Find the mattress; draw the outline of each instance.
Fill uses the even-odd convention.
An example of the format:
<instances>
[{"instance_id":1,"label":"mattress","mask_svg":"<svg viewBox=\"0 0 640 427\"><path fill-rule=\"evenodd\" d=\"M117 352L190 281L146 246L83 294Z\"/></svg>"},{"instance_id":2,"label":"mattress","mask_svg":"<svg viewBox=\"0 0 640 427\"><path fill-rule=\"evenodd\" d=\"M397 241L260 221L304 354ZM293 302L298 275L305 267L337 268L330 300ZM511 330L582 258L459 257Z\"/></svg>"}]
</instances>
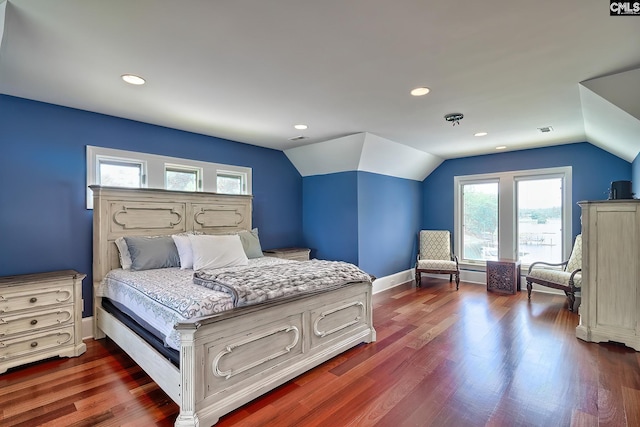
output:
<instances>
[{"instance_id":1,"label":"mattress","mask_svg":"<svg viewBox=\"0 0 640 427\"><path fill-rule=\"evenodd\" d=\"M229 310L234 307L232 296L226 293L206 288L193 283L194 270L182 270L178 268L164 268L139 271L117 269L110 271L105 277L97 289L98 296L111 300L119 307L125 307L128 313L134 313L139 322L163 340L165 346L178 350L180 349L179 335L173 327L179 322L196 319ZM296 262L272 257L263 257L249 260L248 266L227 268L219 270L233 270L277 264Z\"/></svg>"}]
</instances>

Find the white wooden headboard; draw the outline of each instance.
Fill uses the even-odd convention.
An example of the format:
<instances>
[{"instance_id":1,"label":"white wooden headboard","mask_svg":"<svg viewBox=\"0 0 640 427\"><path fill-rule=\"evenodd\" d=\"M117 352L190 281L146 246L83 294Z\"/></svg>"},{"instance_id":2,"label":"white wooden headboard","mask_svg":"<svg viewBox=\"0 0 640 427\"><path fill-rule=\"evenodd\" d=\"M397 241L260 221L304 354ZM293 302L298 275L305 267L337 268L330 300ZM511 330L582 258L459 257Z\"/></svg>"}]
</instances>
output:
<instances>
[{"instance_id":1,"label":"white wooden headboard","mask_svg":"<svg viewBox=\"0 0 640 427\"><path fill-rule=\"evenodd\" d=\"M94 201L93 220L93 284L99 284L107 272L120 266L117 249L114 242L120 236L166 235L190 231L198 231L208 234L222 234L251 229L252 207L252 195L229 195L213 193L171 191L156 189L137 189L96 186L89 186L93 192Z\"/></svg>"}]
</instances>

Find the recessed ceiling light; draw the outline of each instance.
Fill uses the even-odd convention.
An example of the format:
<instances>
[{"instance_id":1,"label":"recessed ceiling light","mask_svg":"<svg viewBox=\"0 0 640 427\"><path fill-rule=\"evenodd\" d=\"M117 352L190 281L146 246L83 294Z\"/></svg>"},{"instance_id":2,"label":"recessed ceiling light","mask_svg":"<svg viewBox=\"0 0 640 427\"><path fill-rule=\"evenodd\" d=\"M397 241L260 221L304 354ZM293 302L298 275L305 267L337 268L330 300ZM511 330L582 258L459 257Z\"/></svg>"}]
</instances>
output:
<instances>
[{"instance_id":1,"label":"recessed ceiling light","mask_svg":"<svg viewBox=\"0 0 640 427\"><path fill-rule=\"evenodd\" d=\"M503 146L498 146L494 148L497 150L503 150L507 148L507 146L501 145Z\"/></svg>"},{"instance_id":2,"label":"recessed ceiling light","mask_svg":"<svg viewBox=\"0 0 640 427\"><path fill-rule=\"evenodd\" d=\"M125 74L120 77L125 81L125 82L134 85L141 85L145 84L145 79L139 76L131 74Z\"/></svg>"},{"instance_id":3,"label":"recessed ceiling light","mask_svg":"<svg viewBox=\"0 0 640 427\"><path fill-rule=\"evenodd\" d=\"M486 132L477 132L479 133L475 133L474 136L479 137L485 136L489 134Z\"/></svg>"},{"instance_id":4,"label":"recessed ceiling light","mask_svg":"<svg viewBox=\"0 0 640 427\"><path fill-rule=\"evenodd\" d=\"M412 90L410 91L411 95L416 96L423 96L429 93L430 91L431 90L427 87L419 87Z\"/></svg>"},{"instance_id":5,"label":"recessed ceiling light","mask_svg":"<svg viewBox=\"0 0 640 427\"><path fill-rule=\"evenodd\" d=\"M294 128L298 130L304 130L308 128L308 126L304 124L298 124L294 125Z\"/></svg>"}]
</instances>

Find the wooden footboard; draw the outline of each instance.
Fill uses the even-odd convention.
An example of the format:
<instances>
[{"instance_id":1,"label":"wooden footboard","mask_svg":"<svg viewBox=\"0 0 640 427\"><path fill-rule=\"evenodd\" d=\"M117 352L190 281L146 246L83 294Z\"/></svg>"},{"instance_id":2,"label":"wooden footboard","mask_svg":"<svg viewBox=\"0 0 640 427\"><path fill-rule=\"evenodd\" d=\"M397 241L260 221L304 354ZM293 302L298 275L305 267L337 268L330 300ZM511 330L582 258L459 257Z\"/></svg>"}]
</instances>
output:
<instances>
[{"instance_id":1,"label":"wooden footboard","mask_svg":"<svg viewBox=\"0 0 640 427\"><path fill-rule=\"evenodd\" d=\"M372 325L371 300L371 284L358 284L339 290L248 310L208 319L198 323L178 325L182 336L181 363L182 385L184 393L180 401L181 411L175 426L212 425L221 416L331 358L360 343L375 341L375 332Z\"/></svg>"}]
</instances>

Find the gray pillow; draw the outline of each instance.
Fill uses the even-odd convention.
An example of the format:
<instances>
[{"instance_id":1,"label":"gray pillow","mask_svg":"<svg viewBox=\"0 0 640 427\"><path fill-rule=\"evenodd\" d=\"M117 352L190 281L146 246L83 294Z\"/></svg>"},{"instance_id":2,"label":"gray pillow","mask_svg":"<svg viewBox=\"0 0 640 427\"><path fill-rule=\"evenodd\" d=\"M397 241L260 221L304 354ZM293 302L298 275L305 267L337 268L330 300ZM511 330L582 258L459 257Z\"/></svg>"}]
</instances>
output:
<instances>
[{"instance_id":1,"label":"gray pillow","mask_svg":"<svg viewBox=\"0 0 640 427\"><path fill-rule=\"evenodd\" d=\"M258 230L259 229L255 228L250 231L240 231L238 234L242 243L243 248L248 259L250 259L262 257L263 255L258 235Z\"/></svg>"},{"instance_id":2,"label":"gray pillow","mask_svg":"<svg viewBox=\"0 0 640 427\"><path fill-rule=\"evenodd\" d=\"M128 247L132 262L131 270L136 271L161 268L180 267L180 261L179 255L173 239L169 236L157 236L151 237L136 236L132 237L124 237Z\"/></svg>"}]
</instances>

